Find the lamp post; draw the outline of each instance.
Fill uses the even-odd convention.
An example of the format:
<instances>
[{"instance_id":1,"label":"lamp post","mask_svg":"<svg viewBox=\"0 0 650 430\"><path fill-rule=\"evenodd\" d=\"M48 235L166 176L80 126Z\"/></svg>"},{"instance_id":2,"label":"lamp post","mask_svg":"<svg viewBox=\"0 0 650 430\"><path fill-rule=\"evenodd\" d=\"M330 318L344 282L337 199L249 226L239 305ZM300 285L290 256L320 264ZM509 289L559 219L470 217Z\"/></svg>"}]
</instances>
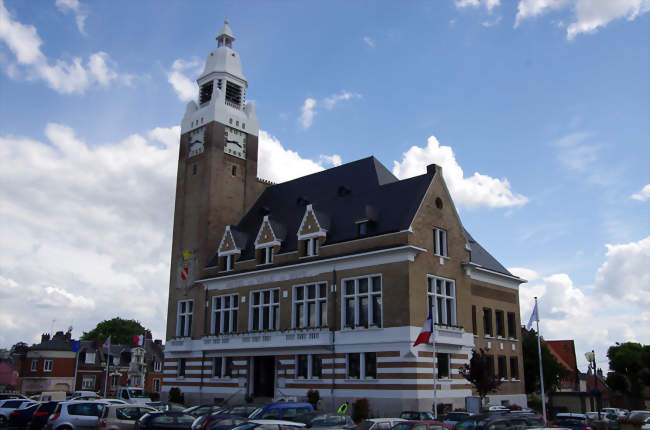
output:
<instances>
[{"instance_id":1,"label":"lamp post","mask_svg":"<svg viewBox=\"0 0 650 430\"><path fill-rule=\"evenodd\" d=\"M596 367L595 354L594 350L585 353L585 358L589 361L589 366L593 371L593 378L594 384L591 391L592 396L592 400L596 401L596 407L598 410L598 419L601 420L600 411L600 405L598 399L595 398L597 391L597 382Z\"/></svg>"}]
</instances>

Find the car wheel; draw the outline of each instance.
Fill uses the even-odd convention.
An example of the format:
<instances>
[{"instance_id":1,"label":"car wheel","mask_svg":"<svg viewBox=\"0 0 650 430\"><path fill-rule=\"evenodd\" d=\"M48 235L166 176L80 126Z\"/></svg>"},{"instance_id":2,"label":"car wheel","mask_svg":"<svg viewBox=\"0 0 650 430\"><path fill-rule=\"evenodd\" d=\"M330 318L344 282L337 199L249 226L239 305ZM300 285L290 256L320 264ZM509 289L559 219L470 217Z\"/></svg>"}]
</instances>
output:
<instances>
[{"instance_id":1,"label":"car wheel","mask_svg":"<svg viewBox=\"0 0 650 430\"><path fill-rule=\"evenodd\" d=\"M0 416L0 426L4 427L7 423L7 420L5 416L1 415Z\"/></svg>"},{"instance_id":2,"label":"car wheel","mask_svg":"<svg viewBox=\"0 0 650 430\"><path fill-rule=\"evenodd\" d=\"M63 426L59 427L55 429L52 430L74 430L71 427L67 426Z\"/></svg>"}]
</instances>

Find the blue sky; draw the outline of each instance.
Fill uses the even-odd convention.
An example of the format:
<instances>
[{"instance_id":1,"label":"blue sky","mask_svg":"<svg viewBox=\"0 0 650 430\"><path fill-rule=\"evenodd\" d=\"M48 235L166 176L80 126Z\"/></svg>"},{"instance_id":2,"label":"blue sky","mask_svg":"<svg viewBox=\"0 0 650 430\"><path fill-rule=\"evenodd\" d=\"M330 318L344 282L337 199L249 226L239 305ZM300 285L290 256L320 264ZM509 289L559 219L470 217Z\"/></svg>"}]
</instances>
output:
<instances>
[{"instance_id":1,"label":"blue sky","mask_svg":"<svg viewBox=\"0 0 650 430\"><path fill-rule=\"evenodd\" d=\"M159 337L164 336L178 127L206 55L216 46L215 37L227 16L249 85L246 98L255 102L262 136L263 175L276 181L372 155L401 177L419 174L431 161L442 165L465 227L503 264L530 281L521 288L522 322L530 315L533 295L540 295L542 333L550 339L575 338L581 365L583 351L595 348L600 360L614 341L650 341L650 234L650 156L649 19L650 1L528 0L456 0L429 2L135 2L33 1L0 0L0 208L4 222L0 229L0 326L0 346L9 346L19 340L35 341L42 331L72 327L75 337L113 315L139 319Z\"/></svg>"}]
</instances>

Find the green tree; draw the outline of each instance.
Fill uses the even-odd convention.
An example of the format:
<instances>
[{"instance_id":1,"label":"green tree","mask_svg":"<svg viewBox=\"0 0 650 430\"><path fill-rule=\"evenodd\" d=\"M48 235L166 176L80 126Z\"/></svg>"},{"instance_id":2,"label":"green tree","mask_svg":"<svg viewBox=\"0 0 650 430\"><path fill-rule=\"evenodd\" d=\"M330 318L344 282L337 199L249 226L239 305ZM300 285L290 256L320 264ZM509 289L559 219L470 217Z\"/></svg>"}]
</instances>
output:
<instances>
[{"instance_id":1,"label":"green tree","mask_svg":"<svg viewBox=\"0 0 650 430\"><path fill-rule=\"evenodd\" d=\"M540 391L539 366L539 356L537 340L537 333L533 330L527 330L522 327L522 343L524 367L525 392L529 394ZM554 392L559 389L561 380L569 376L571 372L567 368L560 364L550 351L547 345L543 343L541 345L545 392Z\"/></svg>"},{"instance_id":2,"label":"green tree","mask_svg":"<svg viewBox=\"0 0 650 430\"><path fill-rule=\"evenodd\" d=\"M641 408L643 401L643 393L644 387L650 385L650 345L643 345L639 343L627 342L626 343L618 344L609 348L607 354L609 361L609 367L612 373L608 375L607 382L610 388L623 393L627 408Z\"/></svg>"},{"instance_id":3,"label":"green tree","mask_svg":"<svg viewBox=\"0 0 650 430\"><path fill-rule=\"evenodd\" d=\"M94 329L88 332L84 332L80 339L85 340L97 340L105 341L111 335L111 344L122 344L131 345L133 342L133 337L144 334L150 334L149 330L146 330L137 320L128 320L117 317L98 323Z\"/></svg>"},{"instance_id":4,"label":"green tree","mask_svg":"<svg viewBox=\"0 0 650 430\"><path fill-rule=\"evenodd\" d=\"M497 391L502 382L495 374L494 363L482 348L479 351L473 350L469 364L459 370L460 374L474 386L481 399L481 405L483 405L483 400L488 393Z\"/></svg>"}]
</instances>

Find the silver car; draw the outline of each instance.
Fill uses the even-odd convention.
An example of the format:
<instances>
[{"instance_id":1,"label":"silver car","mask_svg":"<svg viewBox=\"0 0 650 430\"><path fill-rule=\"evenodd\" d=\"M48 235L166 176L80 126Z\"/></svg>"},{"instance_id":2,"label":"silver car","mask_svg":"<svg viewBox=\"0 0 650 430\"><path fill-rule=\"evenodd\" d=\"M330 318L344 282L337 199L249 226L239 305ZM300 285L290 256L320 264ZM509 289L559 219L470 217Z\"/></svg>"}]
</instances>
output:
<instances>
[{"instance_id":1,"label":"silver car","mask_svg":"<svg viewBox=\"0 0 650 430\"><path fill-rule=\"evenodd\" d=\"M49 418L44 430L95 430L99 424L99 417L101 416L106 405L104 403L95 401L69 401L59 403Z\"/></svg>"}]
</instances>

